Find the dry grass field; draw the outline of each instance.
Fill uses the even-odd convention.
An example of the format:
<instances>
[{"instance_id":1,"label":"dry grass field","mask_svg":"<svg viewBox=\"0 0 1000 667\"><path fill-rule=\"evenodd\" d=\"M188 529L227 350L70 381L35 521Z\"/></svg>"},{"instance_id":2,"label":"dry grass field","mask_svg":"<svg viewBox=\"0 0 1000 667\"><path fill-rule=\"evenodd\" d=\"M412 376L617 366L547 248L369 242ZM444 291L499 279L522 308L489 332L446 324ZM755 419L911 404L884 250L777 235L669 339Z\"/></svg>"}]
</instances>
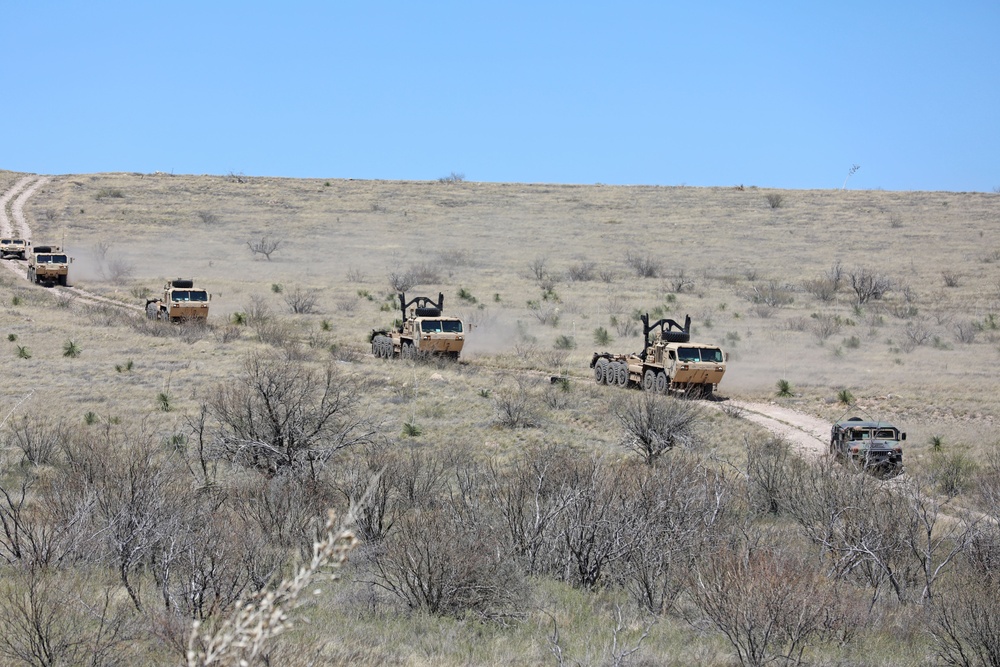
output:
<instances>
[{"instance_id":1,"label":"dry grass field","mask_svg":"<svg viewBox=\"0 0 1000 667\"><path fill-rule=\"evenodd\" d=\"M134 308L174 277L190 278L213 294L207 328L148 322L138 311L98 305L29 283L11 271L0 271L0 418L12 423L26 415L64 419L80 432L99 424L129 424L164 441L190 433L190 419L242 371L248 354L259 352L317 367L329 362L363 388L360 408L379 423L379 432L402 448L467 455L470 460L510 461L528 449L555 445L581 456L627 457L612 407L624 391L594 385L588 364L593 351L637 352L642 343L636 313L693 320L695 339L720 344L730 355L720 397L776 404L830 421L856 414L893 421L907 432L907 472L927 475L936 449L983 461L1000 440L1000 243L1000 195L980 193L849 191L774 191L748 186L714 188L281 179L264 177L119 173L53 176L23 206L34 244L63 244L72 257L70 284ZM326 656L319 664L734 664L728 643L685 614L649 622L608 590L592 593L546 579L531 589L528 618L508 625L394 612L365 585L345 586L320 599L290 637ZM406 295L445 293L445 313L459 315L473 327L460 363L385 362L371 357L366 334L400 316L392 281L416 282ZM933 652L924 639L896 645L882 633L823 650L814 664L923 664ZM698 441L702 451L741 466L745 438L765 437L754 427L714 409L706 405ZM526 401L535 427L498 428L497 399L506 395ZM922 636L904 608L884 611L880 622L904 639ZM884 281L885 293L860 303L851 281L868 276ZM263 239L279 243L269 258L250 249ZM290 639L277 658L305 660ZM0 193L24 175L0 171ZM790 382L792 396L776 397L777 381ZM8 447L5 465L16 466L21 453ZM550 374L570 377L569 385L549 384ZM595 343L596 329L605 329L611 341ZM648 629L639 652L624 655ZM850 408L837 398L846 390L854 399ZM70 341L80 354L65 355Z\"/></svg>"}]
</instances>

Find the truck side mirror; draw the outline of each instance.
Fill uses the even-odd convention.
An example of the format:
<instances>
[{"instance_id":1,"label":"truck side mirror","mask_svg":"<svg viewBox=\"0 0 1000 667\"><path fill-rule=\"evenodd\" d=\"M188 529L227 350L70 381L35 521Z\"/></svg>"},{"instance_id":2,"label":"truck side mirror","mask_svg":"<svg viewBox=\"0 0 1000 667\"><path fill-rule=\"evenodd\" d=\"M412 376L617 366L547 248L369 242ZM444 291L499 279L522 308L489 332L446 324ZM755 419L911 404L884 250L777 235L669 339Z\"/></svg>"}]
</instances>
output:
<instances>
[{"instance_id":1,"label":"truck side mirror","mask_svg":"<svg viewBox=\"0 0 1000 667\"><path fill-rule=\"evenodd\" d=\"M902 432L900 438L901 440L905 441L906 439L906 433L904 432Z\"/></svg>"}]
</instances>

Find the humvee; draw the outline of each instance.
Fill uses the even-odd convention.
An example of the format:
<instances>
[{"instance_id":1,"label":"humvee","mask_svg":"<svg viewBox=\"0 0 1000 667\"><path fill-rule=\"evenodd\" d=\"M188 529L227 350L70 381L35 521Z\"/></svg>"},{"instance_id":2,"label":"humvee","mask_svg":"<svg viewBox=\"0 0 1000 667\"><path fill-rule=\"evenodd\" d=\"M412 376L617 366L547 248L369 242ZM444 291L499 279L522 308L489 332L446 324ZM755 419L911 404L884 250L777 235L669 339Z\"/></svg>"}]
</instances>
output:
<instances>
[{"instance_id":1,"label":"humvee","mask_svg":"<svg viewBox=\"0 0 1000 667\"><path fill-rule=\"evenodd\" d=\"M859 417L853 417L847 420L835 422L831 430L830 453L839 460L851 461L868 468L888 473L898 473L902 468L903 449L902 442L906 440L906 434L889 422L864 420Z\"/></svg>"},{"instance_id":2,"label":"humvee","mask_svg":"<svg viewBox=\"0 0 1000 667\"><path fill-rule=\"evenodd\" d=\"M19 259L24 260L26 257L27 250L31 242L24 239L8 238L2 238L0 241L0 259Z\"/></svg>"}]
</instances>

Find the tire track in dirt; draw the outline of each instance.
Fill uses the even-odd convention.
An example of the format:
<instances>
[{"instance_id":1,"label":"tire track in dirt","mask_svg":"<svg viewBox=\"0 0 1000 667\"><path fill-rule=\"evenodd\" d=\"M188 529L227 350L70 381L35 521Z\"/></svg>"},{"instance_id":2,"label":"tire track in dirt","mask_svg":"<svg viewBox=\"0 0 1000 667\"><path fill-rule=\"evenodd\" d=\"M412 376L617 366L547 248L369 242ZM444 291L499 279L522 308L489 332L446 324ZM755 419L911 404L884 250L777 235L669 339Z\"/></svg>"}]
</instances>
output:
<instances>
[{"instance_id":1,"label":"tire track in dirt","mask_svg":"<svg viewBox=\"0 0 1000 667\"><path fill-rule=\"evenodd\" d=\"M14 201L11 207L11 213L14 223L20 231L20 236L27 240L31 240L31 231L24 216L23 210L24 204L40 187L49 181L49 177L40 177L20 194Z\"/></svg>"},{"instance_id":2,"label":"tire track in dirt","mask_svg":"<svg viewBox=\"0 0 1000 667\"><path fill-rule=\"evenodd\" d=\"M31 231L24 214L24 205L39 188L49 181L49 177L41 177L28 175L20 179L0 197L0 236L14 236L15 226L19 232L18 236L31 240ZM110 305L136 311L144 314L144 308L136 305L126 304L70 286L57 286L52 289L76 299L96 305ZM6 260L1 263L15 275L22 279L26 276L26 262L18 260Z\"/></svg>"},{"instance_id":3,"label":"tire track in dirt","mask_svg":"<svg viewBox=\"0 0 1000 667\"><path fill-rule=\"evenodd\" d=\"M36 177L30 175L21 178L10 188L0 196L0 236L9 237L14 236L14 226L12 220L12 207L10 202ZM21 205L23 211L23 201Z\"/></svg>"},{"instance_id":4,"label":"tire track in dirt","mask_svg":"<svg viewBox=\"0 0 1000 667\"><path fill-rule=\"evenodd\" d=\"M737 409L742 417L761 426L790 443L800 455L809 460L817 460L827 453L830 424L824 420L777 405L729 400L725 404Z\"/></svg>"}]
</instances>

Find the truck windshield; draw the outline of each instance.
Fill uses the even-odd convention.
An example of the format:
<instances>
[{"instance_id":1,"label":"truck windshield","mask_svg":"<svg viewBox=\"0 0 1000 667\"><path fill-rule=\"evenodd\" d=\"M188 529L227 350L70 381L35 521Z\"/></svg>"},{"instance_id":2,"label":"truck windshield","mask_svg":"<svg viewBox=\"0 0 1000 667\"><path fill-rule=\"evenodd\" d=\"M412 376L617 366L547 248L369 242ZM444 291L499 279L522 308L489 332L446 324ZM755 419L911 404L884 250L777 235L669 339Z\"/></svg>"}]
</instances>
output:
<instances>
[{"instance_id":1,"label":"truck windshield","mask_svg":"<svg viewBox=\"0 0 1000 667\"><path fill-rule=\"evenodd\" d=\"M682 347L678 349L678 360L682 362L696 362L700 361L716 363L721 363L723 360L723 355L721 350L717 348L696 348Z\"/></svg>"},{"instance_id":2,"label":"truck windshield","mask_svg":"<svg viewBox=\"0 0 1000 667\"><path fill-rule=\"evenodd\" d=\"M67 255L36 255L36 263L67 263Z\"/></svg>"},{"instance_id":3,"label":"truck windshield","mask_svg":"<svg viewBox=\"0 0 1000 667\"><path fill-rule=\"evenodd\" d=\"M174 301L193 301L204 302L208 300L207 292L203 291L174 290L170 298Z\"/></svg>"},{"instance_id":4,"label":"truck windshield","mask_svg":"<svg viewBox=\"0 0 1000 667\"><path fill-rule=\"evenodd\" d=\"M462 333L462 322L458 320L421 320L421 331L427 333Z\"/></svg>"}]
</instances>

